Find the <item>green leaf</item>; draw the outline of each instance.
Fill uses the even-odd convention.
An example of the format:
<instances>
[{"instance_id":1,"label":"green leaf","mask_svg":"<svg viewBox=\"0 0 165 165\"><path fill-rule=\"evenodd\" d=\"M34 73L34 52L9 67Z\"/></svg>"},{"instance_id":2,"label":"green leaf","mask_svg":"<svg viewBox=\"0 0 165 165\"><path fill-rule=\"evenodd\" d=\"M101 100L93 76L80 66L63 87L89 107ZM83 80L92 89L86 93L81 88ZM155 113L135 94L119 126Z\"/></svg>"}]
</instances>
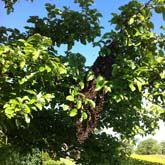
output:
<instances>
[{"instance_id":1,"label":"green leaf","mask_svg":"<svg viewBox=\"0 0 165 165\"><path fill-rule=\"evenodd\" d=\"M113 64L112 67L112 75L115 76L116 76L116 75L119 71L120 70L120 66L116 64Z\"/></svg>"},{"instance_id":2,"label":"green leaf","mask_svg":"<svg viewBox=\"0 0 165 165\"><path fill-rule=\"evenodd\" d=\"M73 102L74 101L74 97L72 95L68 95L66 98L66 100Z\"/></svg>"},{"instance_id":3,"label":"green leaf","mask_svg":"<svg viewBox=\"0 0 165 165\"><path fill-rule=\"evenodd\" d=\"M98 91L102 89L103 87L107 82L108 81L104 81L106 80L101 76L98 76L96 80L96 87L95 91Z\"/></svg>"},{"instance_id":4,"label":"green leaf","mask_svg":"<svg viewBox=\"0 0 165 165\"><path fill-rule=\"evenodd\" d=\"M87 74L87 81L90 81L94 79L94 73L92 71L88 71L90 72Z\"/></svg>"},{"instance_id":5,"label":"green leaf","mask_svg":"<svg viewBox=\"0 0 165 165\"><path fill-rule=\"evenodd\" d=\"M84 90L84 83L82 81L79 83L81 91L83 88Z\"/></svg>"},{"instance_id":6,"label":"green leaf","mask_svg":"<svg viewBox=\"0 0 165 165\"><path fill-rule=\"evenodd\" d=\"M29 106L26 105L25 107L25 111L24 109L25 113L30 113L31 111L29 107Z\"/></svg>"},{"instance_id":7,"label":"green leaf","mask_svg":"<svg viewBox=\"0 0 165 165\"><path fill-rule=\"evenodd\" d=\"M129 86L132 92L136 90L135 85L134 87L133 83L130 83Z\"/></svg>"},{"instance_id":8,"label":"green leaf","mask_svg":"<svg viewBox=\"0 0 165 165\"><path fill-rule=\"evenodd\" d=\"M89 117L88 116L86 112L82 112L82 116L83 120L85 120Z\"/></svg>"},{"instance_id":9,"label":"green leaf","mask_svg":"<svg viewBox=\"0 0 165 165\"><path fill-rule=\"evenodd\" d=\"M164 30L165 30L165 26L161 26L161 29Z\"/></svg>"},{"instance_id":10,"label":"green leaf","mask_svg":"<svg viewBox=\"0 0 165 165\"><path fill-rule=\"evenodd\" d=\"M20 85L24 84L26 82L26 78L21 78L23 79L19 80L18 81Z\"/></svg>"},{"instance_id":11,"label":"green leaf","mask_svg":"<svg viewBox=\"0 0 165 165\"><path fill-rule=\"evenodd\" d=\"M44 95L44 97L47 101L48 102L52 100L55 96L51 94L47 93L49 94Z\"/></svg>"},{"instance_id":12,"label":"green leaf","mask_svg":"<svg viewBox=\"0 0 165 165\"><path fill-rule=\"evenodd\" d=\"M60 74L66 74L67 72L66 68L62 67L59 67L58 70Z\"/></svg>"},{"instance_id":13,"label":"green leaf","mask_svg":"<svg viewBox=\"0 0 165 165\"><path fill-rule=\"evenodd\" d=\"M97 83L96 86L95 91L100 91L103 87L104 86L99 86Z\"/></svg>"},{"instance_id":14,"label":"green leaf","mask_svg":"<svg viewBox=\"0 0 165 165\"><path fill-rule=\"evenodd\" d=\"M142 83L140 81L136 81L136 85L137 85L139 91L143 90L142 89Z\"/></svg>"},{"instance_id":15,"label":"green leaf","mask_svg":"<svg viewBox=\"0 0 165 165\"><path fill-rule=\"evenodd\" d=\"M111 92L111 88L109 86L105 85L104 88L104 92L105 94L109 92Z\"/></svg>"},{"instance_id":16,"label":"green leaf","mask_svg":"<svg viewBox=\"0 0 165 165\"><path fill-rule=\"evenodd\" d=\"M133 24L134 23L134 19L135 18L131 17L128 23L129 23L129 25Z\"/></svg>"},{"instance_id":17,"label":"green leaf","mask_svg":"<svg viewBox=\"0 0 165 165\"><path fill-rule=\"evenodd\" d=\"M79 100L77 102L77 109L80 109L82 106L82 102L83 101Z\"/></svg>"},{"instance_id":18,"label":"green leaf","mask_svg":"<svg viewBox=\"0 0 165 165\"><path fill-rule=\"evenodd\" d=\"M37 108L33 106L30 108L35 111L37 111Z\"/></svg>"},{"instance_id":19,"label":"green leaf","mask_svg":"<svg viewBox=\"0 0 165 165\"><path fill-rule=\"evenodd\" d=\"M155 59L157 60L156 61L159 63L161 63L164 59L165 61L165 58L163 57L159 57Z\"/></svg>"},{"instance_id":20,"label":"green leaf","mask_svg":"<svg viewBox=\"0 0 165 165\"><path fill-rule=\"evenodd\" d=\"M71 89L70 92L71 95L74 96L78 95L78 89L79 88L75 87Z\"/></svg>"},{"instance_id":21,"label":"green leaf","mask_svg":"<svg viewBox=\"0 0 165 165\"><path fill-rule=\"evenodd\" d=\"M32 74L31 72L29 76L28 74L25 78L26 81L32 78L37 72L33 72Z\"/></svg>"},{"instance_id":22,"label":"green leaf","mask_svg":"<svg viewBox=\"0 0 165 165\"><path fill-rule=\"evenodd\" d=\"M114 95L113 98L117 103L121 102L122 99L120 95Z\"/></svg>"},{"instance_id":23,"label":"green leaf","mask_svg":"<svg viewBox=\"0 0 165 165\"><path fill-rule=\"evenodd\" d=\"M37 95L37 93L35 91L31 90L26 90L27 93L28 91L28 93L33 95Z\"/></svg>"},{"instance_id":24,"label":"green leaf","mask_svg":"<svg viewBox=\"0 0 165 165\"><path fill-rule=\"evenodd\" d=\"M164 79L165 77L165 70L162 70L164 71L160 73L161 80L162 79Z\"/></svg>"},{"instance_id":25,"label":"green leaf","mask_svg":"<svg viewBox=\"0 0 165 165\"><path fill-rule=\"evenodd\" d=\"M94 79L94 75L90 75L87 79L87 81L90 81Z\"/></svg>"},{"instance_id":26,"label":"green leaf","mask_svg":"<svg viewBox=\"0 0 165 165\"><path fill-rule=\"evenodd\" d=\"M74 108L75 109L73 109L69 112L69 116L72 117L76 116L78 112L78 110Z\"/></svg>"},{"instance_id":27,"label":"green leaf","mask_svg":"<svg viewBox=\"0 0 165 165\"><path fill-rule=\"evenodd\" d=\"M29 37L27 41L28 42L30 43L34 41L35 42L40 40L44 38L38 33L37 33L35 34L34 35Z\"/></svg>"},{"instance_id":28,"label":"green leaf","mask_svg":"<svg viewBox=\"0 0 165 165\"><path fill-rule=\"evenodd\" d=\"M38 109L41 110L42 110L43 106L41 103L37 103L35 104Z\"/></svg>"},{"instance_id":29,"label":"green leaf","mask_svg":"<svg viewBox=\"0 0 165 165\"><path fill-rule=\"evenodd\" d=\"M105 80L102 76L98 76L96 80L96 83L101 84L103 84Z\"/></svg>"},{"instance_id":30,"label":"green leaf","mask_svg":"<svg viewBox=\"0 0 165 165\"><path fill-rule=\"evenodd\" d=\"M32 59L35 61L39 58L40 52L40 50L35 50L33 53Z\"/></svg>"},{"instance_id":31,"label":"green leaf","mask_svg":"<svg viewBox=\"0 0 165 165\"><path fill-rule=\"evenodd\" d=\"M18 101L14 99L10 99L9 103L14 105L18 104Z\"/></svg>"},{"instance_id":32,"label":"green leaf","mask_svg":"<svg viewBox=\"0 0 165 165\"><path fill-rule=\"evenodd\" d=\"M46 68L42 66L40 68L39 66L39 71L42 72L44 72Z\"/></svg>"},{"instance_id":33,"label":"green leaf","mask_svg":"<svg viewBox=\"0 0 165 165\"><path fill-rule=\"evenodd\" d=\"M42 97L44 97L41 93L41 92L37 94L37 101L40 103L45 103L45 99Z\"/></svg>"},{"instance_id":34,"label":"green leaf","mask_svg":"<svg viewBox=\"0 0 165 165\"><path fill-rule=\"evenodd\" d=\"M89 99L87 99L87 102L90 104L91 108L95 108L96 106L95 102L93 100Z\"/></svg>"},{"instance_id":35,"label":"green leaf","mask_svg":"<svg viewBox=\"0 0 165 165\"><path fill-rule=\"evenodd\" d=\"M13 111L12 107L8 107L5 109L5 113L7 117L11 119L14 115L14 111Z\"/></svg>"},{"instance_id":36,"label":"green leaf","mask_svg":"<svg viewBox=\"0 0 165 165\"><path fill-rule=\"evenodd\" d=\"M29 124L30 122L30 118L26 113L25 115L25 122Z\"/></svg>"},{"instance_id":37,"label":"green leaf","mask_svg":"<svg viewBox=\"0 0 165 165\"><path fill-rule=\"evenodd\" d=\"M48 73L51 72L51 68L47 65L46 64L45 68Z\"/></svg>"},{"instance_id":38,"label":"green leaf","mask_svg":"<svg viewBox=\"0 0 165 165\"><path fill-rule=\"evenodd\" d=\"M71 108L67 105L63 105L62 107L64 111L70 110L68 109Z\"/></svg>"},{"instance_id":39,"label":"green leaf","mask_svg":"<svg viewBox=\"0 0 165 165\"><path fill-rule=\"evenodd\" d=\"M31 98L30 100L30 104L33 104L37 102L36 98Z\"/></svg>"},{"instance_id":40,"label":"green leaf","mask_svg":"<svg viewBox=\"0 0 165 165\"><path fill-rule=\"evenodd\" d=\"M20 68L23 69L26 63L25 64L25 60L24 60L20 62Z\"/></svg>"}]
</instances>

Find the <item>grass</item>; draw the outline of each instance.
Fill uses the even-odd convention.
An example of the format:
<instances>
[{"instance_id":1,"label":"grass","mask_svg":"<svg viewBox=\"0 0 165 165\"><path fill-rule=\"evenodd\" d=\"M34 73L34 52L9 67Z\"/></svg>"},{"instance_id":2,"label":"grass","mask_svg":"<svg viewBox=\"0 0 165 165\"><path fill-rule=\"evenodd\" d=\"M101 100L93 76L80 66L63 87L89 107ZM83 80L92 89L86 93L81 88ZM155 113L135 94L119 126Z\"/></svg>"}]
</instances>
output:
<instances>
[{"instance_id":1,"label":"grass","mask_svg":"<svg viewBox=\"0 0 165 165\"><path fill-rule=\"evenodd\" d=\"M131 156L131 157L136 159L145 160L151 162L160 163L164 163L165 165L165 155L140 155L134 154L132 155Z\"/></svg>"}]
</instances>

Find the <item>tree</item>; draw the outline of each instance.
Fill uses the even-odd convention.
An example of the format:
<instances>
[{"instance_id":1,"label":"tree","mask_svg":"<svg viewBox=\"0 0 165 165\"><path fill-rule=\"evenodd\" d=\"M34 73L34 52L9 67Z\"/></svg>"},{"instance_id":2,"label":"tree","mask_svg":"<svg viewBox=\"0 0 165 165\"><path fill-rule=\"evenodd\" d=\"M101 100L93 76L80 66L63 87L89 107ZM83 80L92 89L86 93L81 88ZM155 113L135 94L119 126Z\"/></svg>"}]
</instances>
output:
<instances>
[{"instance_id":1,"label":"tree","mask_svg":"<svg viewBox=\"0 0 165 165\"><path fill-rule=\"evenodd\" d=\"M38 16L31 16L28 20L31 26L25 27L26 31L23 33L18 30L4 27L0 27L0 108L1 146L9 145L16 148L18 152L25 151L29 152L32 148L37 148L49 152L52 157L64 157L69 156L80 162L84 162L88 164L116 163L118 159L123 151L123 141L133 137L139 133L144 135L153 132L157 125L160 117L164 112L163 108L165 95L164 91L165 81L165 74L164 70L165 64L165 58L164 54L165 44L165 35L153 32L154 26L152 19L153 11L165 17L164 0L154 0L143 3L136 1L131 1L124 6L120 6L120 14L112 13L113 17L110 22L115 26L113 30L102 35L99 20L101 14L91 6L95 1L74 0L79 6L79 11L75 11L69 8L65 7L61 10L52 4L46 3L47 16L41 18ZM84 45L91 43L95 46L100 46L100 54L94 63L91 67L86 67L83 52L76 53L72 53L72 48L77 41ZM121 134L119 139L103 133L98 134L94 131L112 127L115 132ZM63 43L68 46L65 56L59 56L56 46L60 47ZM8 12L12 11L13 5L18 0L10 1L3 0ZM149 105L144 107L144 102ZM160 29L165 30L164 25Z\"/></svg>"},{"instance_id":2,"label":"tree","mask_svg":"<svg viewBox=\"0 0 165 165\"><path fill-rule=\"evenodd\" d=\"M139 154L146 155L159 154L160 152L160 146L157 141L151 138L141 141L137 147L136 153Z\"/></svg>"},{"instance_id":3,"label":"tree","mask_svg":"<svg viewBox=\"0 0 165 165\"><path fill-rule=\"evenodd\" d=\"M160 144L161 150L161 154L165 154L165 141L162 141Z\"/></svg>"}]
</instances>

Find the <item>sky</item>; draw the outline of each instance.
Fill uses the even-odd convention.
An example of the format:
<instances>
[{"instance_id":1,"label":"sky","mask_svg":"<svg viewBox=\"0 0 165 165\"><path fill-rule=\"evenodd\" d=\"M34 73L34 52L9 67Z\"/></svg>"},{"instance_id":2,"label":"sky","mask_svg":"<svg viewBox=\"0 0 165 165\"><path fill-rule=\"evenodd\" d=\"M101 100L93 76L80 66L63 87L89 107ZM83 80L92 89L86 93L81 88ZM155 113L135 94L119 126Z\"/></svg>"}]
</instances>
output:
<instances>
[{"instance_id":1,"label":"sky","mask_svg":"<svg viewBox=\"0 0 165 165\"><path fill-rule=\"evenodd\" d=\"M6 10L3 7L3 5L2 0L0 0L0 26L4 26L13 28L17 28L23 31L24 29L23 27L27 25L26 20L30 17L28 16L38 15L42 17L46 15L46 11L44 7L45 2L46 3L55 3L58 8L62 8L63 5L69 6L73 9L78 9L77 5L73 4L73 0L36 0L32 3L25 0L21 0L14 6L15 10L14 12L9 15L6 14ZM125 4L129 2L129 0L95 0L95 2L94 7L98 9L98 11L102 13L103 17L100 21L102 26L105 28L102 30L102 34L103 33L112 29L112 24L111 26L108 22L112 17L111 18L111 13L115 12L119 12L118 7ZM76 53L77 52L83 52L83 54L86 58L87 60L86 65L92 65L92 64L95 60L97 58L99 49L97 48L93 48L91 44L85 45L86 46L78 44L71 50ZM165 128L165 124L162 122L160 122L160 129L156 131L156 135L154 137L156 140L161 141L165 140L165 132L164 134ZM160 32L159 28L161 25L165 25L165 20L164 22L160 15L154 14L153 19L153 21L155 25L155 31L159 33ZM140 0L145 3L149 0ZM64 47L63 45L63 49L66 49L65 45Z\"/></svg>"},{"instance_id":2,"label":"sky","mask_svg":"<svg viewBox=\"0 0 165 165\"><path fill-rule=\"evenodd\" d=\"M9 15L6 15L6 11L3 7L3 4L1 0L0 1L0 26L4 26L13 28L14 27L20 29L22 32L24 29L23 27L28 25L29 24L25 21L30 17L28 16L36 15L40 15L38 16L42 17L46 15L46 11L44 7L45 2L46 3L55 3L58 8L62 8L65 4L65 6L70 6L72 10L73 9L78 9L78 5L76 5L72 2L75 0L36 0L32 3L25 1L27 0L22 0L19 2L14 6L15 10L14 12ZM94 7L95 7L103 14L103 18L101 18L101 24L106 28L101 32L103 33L106 31L110 31L112 26L108 21L111 19L111 13L113 12L117 12L120 5L124 5L129 1L127 0L111 0L110 4L108 0L95 0L95 2ZM77 53L77 52L81 52L85 53L83 55L87 58L86 65L89 66L94 62L98 55L99 49L100 48L93 48L91 44L86 45L78 44L76 45L75 45L72 51L72 52ZM63 46L63 49L59 49L61 50L66 49L66 46ZM62 54L64 51L58 52Z\"/></svg>"}]
</instances>

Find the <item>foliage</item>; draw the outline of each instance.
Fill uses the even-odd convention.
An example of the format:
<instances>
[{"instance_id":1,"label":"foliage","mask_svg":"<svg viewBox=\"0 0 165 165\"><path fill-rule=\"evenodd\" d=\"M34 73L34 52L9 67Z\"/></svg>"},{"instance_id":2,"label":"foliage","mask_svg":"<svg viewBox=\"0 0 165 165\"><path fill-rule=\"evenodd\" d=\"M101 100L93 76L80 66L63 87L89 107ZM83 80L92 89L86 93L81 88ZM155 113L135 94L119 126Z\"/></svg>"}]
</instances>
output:
<instances>
[{"instance_id":1,"label":"foliage","mask_svg":"<svg viewBox=\"0 0 165 165\"><path fill-rule=\"evenodd\" d=\"M58 77L59 80L64 73L65 75L66 70L63 65L59 62L57 58L51 58L45 48L50 45L51 41L45 37L41 37L38 33L27 40L27 41L21 39L10 45L0 45L1 71L1 87L4 91L10 95L5 95L5 93L1 94L1 107L3 107L4 114L10 119L14 117L17 120L24 118L27 123L30 123L30 115L32 111L42 110L43 106L47 106L49 102L54 96L52 92L50 93L48 89L44 84L44 79L47 79L47 84L49 83L50 89L54 84L50 80L54 78ZM46 77L45 78L45 73L48 73Z\"/></svg>"},{"instance_id":2,"label":"foliage","mask_svg":"<svg viewBox=\"0 0 165 165\"><path fill-rule=\"evenodd\" d=\"M7 12L8 14L14 11L14 4L19 0L1 0L4 2L4 6L7 10ZM32 2L34 1L32 0L28 0Z\"/></svg>"},{"instance_id":3,"label":"foliage","mask_svg":"<svg viewBox=\"0 0 165 165\"><path fill-rule=\"evenodd\" d=\"M161 14L165 20L165 11L164 0L152 0L145 4L134 0L119 8L119 13L112 13L113 18L109 22L114 25L114 29L106 33L101 36L101 26L99 22L101 15L93 6L94 1L78 0L73 1L79 5L79 10L75 11L65 6L63 9L59 9L53 4L46 3L45 7L47 11L47 15L42 18L38 16L32 16L27 20L30 24L23 33L18 30L4 27L0 27L0 138L0 146L6 146L6 144L15 148L20 152L29 153L34 148L48 152L51 158L70 157L79 162L87 164L120 164L121 157L129 154L128 150L124 150L125 140L128 140L138 134L146 135L153 132L158 125L158 120L165 114L163 108L165 101L165 74L164 70L165 64L165 38L164 34L154 33L154 24L152 20L154 13ZM72 53L72 47L78 42L85 45L89 43L100 47L100 54L94 63L91 67L86 67L83 52ZM104 128L111 128L120 135L118 139L104 133L95 133L100 131ZM8 12L13 11L13 6L18 0L10 1L3 0ZM64 43L68 47L64 55L58 55L57 46L60 48ZM164 25L160 29L165 30Z\"/></svg>"},{"instance_id":4,"label":"foliage","mask_svg":"<svg viewBox=\"0 0 165 165\"><path fill-rule=\"evenodd\" d=\"M33 148L31 152L29 153L21 153L16 150L17 149L12 148L12 146L4 146L3 148L2 146L0 150L1 154L0 161L1 165L10 164L27 165L36 165L40 164L47 165L51 164L52 165L72 165L76 164L72 161L68 159L59 158L61 159L56 161L55 160L51 160L48 153L46 152L42 152L37 148Z\"/></svg>"},{"instance_id":5,"label":"foliage","mask_svg":"<svg viewBox=\"0 0 165 165\"><path fill-rule=\"evenodd\" d=\"M159 154L160 152L160 146L157 141L151 138L148 139L143 141L138 144L136 152L137 154L148 155Z\"/></svg>"},{"instance_id":6,"label":"foliage","mask_svg":"<svg viewBox=\"0 0 165 165\"><path fill-rule=\"evenodd\" d=\"M27 153L21 153L16 150L16 148L12 148L12 146L5 146L0 149L1 153L0 161L1 165L11 164L26 165L32 165L41 164L41 153L38 148L33 148L31 152Z\"/></svg>"},{"instance_id":7,"label":"foliage","mask_svg":"<svg viewBox=\"0 0 165 165\"><path fill-rule=\"evenodd\" d=\"M160 143L161 153L161 154L165 154L165 141L163 141Z\"/></svg>"},{"instance_id":8,"label":"foliage","mask_svg":"<svg viewBox=\"0 0 165 165\"><path fill-rule=\"evenodd\" d=\"M90 137L82 147L81 157L80 158L77 162L81 164L85 163L87 165L93 164L94 161L97 165L103 165L101 164L107 165L112 164L116 165L120 165L121 163L121 161L125 160L125 157L131 154L130 150L126 148L128 143L127 141L122 141L118 139L113 137L114 136L107 135L104 133L100 134L99 134L91 136Z\"/></svg>"}]
</instances>

